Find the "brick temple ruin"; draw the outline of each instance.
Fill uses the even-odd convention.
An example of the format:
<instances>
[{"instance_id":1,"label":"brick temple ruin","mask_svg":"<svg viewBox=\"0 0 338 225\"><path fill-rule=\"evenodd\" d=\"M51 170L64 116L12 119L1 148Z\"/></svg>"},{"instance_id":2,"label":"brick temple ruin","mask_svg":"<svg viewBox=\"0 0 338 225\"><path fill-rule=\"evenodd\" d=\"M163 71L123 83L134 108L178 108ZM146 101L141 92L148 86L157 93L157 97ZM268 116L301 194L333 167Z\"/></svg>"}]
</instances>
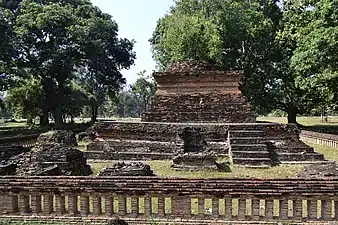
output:
<instances>
[{"instance_id":1,"label":"brick temple ruin","mask_svg":"<svg viewBox=\"0 0 338 225\"><path fill-rule=\"evenodd\" d=\"M142 122L103 122L95 125L95 129L101 139L105 140L104 145L100 142L93 142L88 148L88 158L120 160L129 159L139 160L144 159L172 159L184 142L177 135L188 126L199 129L209 148L219 156L229 156L234 164L250 166L269 166L288 163L322 163L326 162L322 154L316 153L313 148L308 146L299 140L300 130L292 124L285 125L274 123L257 123L254 113L239 88L240 82L244 71L223 71L205 62L193 61L172 64L163 72L155 72L153 75L158 87L149 110L142 115Z\"/></svg>"}]
</instances>

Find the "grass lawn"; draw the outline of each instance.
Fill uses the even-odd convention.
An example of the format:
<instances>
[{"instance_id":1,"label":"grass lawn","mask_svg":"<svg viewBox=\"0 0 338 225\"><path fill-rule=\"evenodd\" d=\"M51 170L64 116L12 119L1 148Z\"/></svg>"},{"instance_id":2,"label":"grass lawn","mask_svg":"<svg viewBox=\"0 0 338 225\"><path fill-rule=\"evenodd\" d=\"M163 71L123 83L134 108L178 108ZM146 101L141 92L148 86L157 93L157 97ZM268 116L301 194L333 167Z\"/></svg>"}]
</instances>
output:
<instances>
[{"instance_id":1,"label":"grass lawn","mask_svg":"<svg viewBox=\"0 0 338 225\"><path fill-rule=\"evenodd\" d=\"M328 117L328 122L323 122L321 117L297 117L297 122L305 126L325 125L330 126L338 126L338 116L332 116ZM257 117L257 121L278 122L276 123L287 123L287 118L285 117Z\"/></svg>"},{"instance_id":2,"label":"grass lawn","mask_svg":"<svg viewBox=\"0 0 338 225\"><path fill-rule=\"evenodd\" d=\"M327 133L338 134L338 116L331 116L329 117L328 118L328 122L323 122L321 117L297 117L297 122L304 126L302 129L311 131ZM257 120L258 121L274 122L281 123L287 123L287 118L285 117L258 117Z\"/></svg>"},{"instance_id":3,"label":"grass lawn","mask_svg":"<svg viewBox=\"0 0 338 225\"><path fill-rule=\"evenodd\" d=\"M145 163L149 164L152 169L157 176L166 177L192 178L290 178L295 177L295 175L303 169L303 165L284 165L276 167L266 168L262 169L252 168L247 168L235 165L231 167L232 172L228 173L223 172L219 172L215 169L216 170L190 171L182 171L171 168L171 160L162 160L160 161L148 161ZM95 176L97 175L101 169L110 165L118 161L111 161L109 162L98 162L90 163Z\"/></svg>"},{"instance_id":4,"label":"grass lawn","mask_svg":"<svg viewBox=\"0 0 338 225\"><path fill-rule=\"evenodd\" d=\"M304 167L304 165L284 165L268 168L259 169L255 168L248 168L240 166L232 165L231 168L232 172L228 173L223 172L219 172L216 170L190 171L182 171L171 168L171 160L157 161L146 161L151 167L156 175L163 177L169 177L192 178L291 178L295 177L297 173L301 171ZM338 162L338 149L331 148L324 146L308 143L306 143L310 146L315 148L316 152L324 154L325 159ZM93 169L94 175L97 175L101 169L110 165L118 161L107 161L105 162L96 162L90 163Z\"/></svg>"},{"instance_id":5,"label":"grass lawn","mask_svg":"<svg viewBox=\"0 0 338 225\"><path fill-rule=\"evenodd\" d=\"M78 146L76 148L82 151L87 151L87 146L89 143L89 141L85 140L81 141L78 141Z\"/></svg>"},{"instance_id":6,"label":"grass lawn","mask_svg":"<svg viewBox=\"0 0 338 225\"><path fill-rule=\"evenodd\" d=\"M316 152L324 154L325 159L332 161L338 162L338 149L334 148L331 148L327 146L319 145L311 143L306 142L306 144L312 147L314 147Z\"/></svg>"}]
</instances>

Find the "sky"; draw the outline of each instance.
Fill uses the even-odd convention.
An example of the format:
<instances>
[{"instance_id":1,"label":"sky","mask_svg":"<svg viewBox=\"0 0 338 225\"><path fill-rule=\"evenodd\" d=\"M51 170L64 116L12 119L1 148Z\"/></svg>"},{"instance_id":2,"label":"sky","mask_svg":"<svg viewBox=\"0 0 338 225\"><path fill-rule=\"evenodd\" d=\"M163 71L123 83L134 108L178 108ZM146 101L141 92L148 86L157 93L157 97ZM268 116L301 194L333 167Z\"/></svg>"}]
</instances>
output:
<instances>
[{"instance_id":1,"label":"sky","mask_svg":"<svg viewBox=\"0 0 338 225\"><path fill-rule=\"evenodd\" d=\"M136 53L137 58L134 65L128 70L123 70L122 73L127 80L127 84L132 84L137 78L137 73L144 70L150 73L155 69L156 64L152 57L151 48L149 41L156 26L157 21L169 11L171 5L173 5L173 0L91 0L93 4L101 9L105 13L110 14L117 23L119 27L119 37L122 38L134 39L136 42L134 49Z\"/></svg>"}]
</instances>

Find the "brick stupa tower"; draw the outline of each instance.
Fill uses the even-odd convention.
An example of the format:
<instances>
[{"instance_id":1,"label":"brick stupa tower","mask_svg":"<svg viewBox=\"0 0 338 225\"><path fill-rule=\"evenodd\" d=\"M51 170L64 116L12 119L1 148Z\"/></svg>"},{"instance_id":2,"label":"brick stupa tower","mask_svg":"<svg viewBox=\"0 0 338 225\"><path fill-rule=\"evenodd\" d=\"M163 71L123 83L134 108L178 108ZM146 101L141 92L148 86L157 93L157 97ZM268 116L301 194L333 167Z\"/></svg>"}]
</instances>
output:
<instances>
[{"instance_id":1,"label":"brick stupa tower","mask_svg":"<svg viewBox=\"0 0 338 225\"><path fill-rule=\"evenodd\" d=\"M243 71L223 71L204 61L188 61L184 62L170 64L165 72L155 72L153 76L157 84L157 90L149 111L145 112L142 116L142 121L147 122L198 122L237 123L251 123L255 122L255 117L250 105L246 100L239 89L239 83L243 75Z\"/></svg>"}]
</instances>

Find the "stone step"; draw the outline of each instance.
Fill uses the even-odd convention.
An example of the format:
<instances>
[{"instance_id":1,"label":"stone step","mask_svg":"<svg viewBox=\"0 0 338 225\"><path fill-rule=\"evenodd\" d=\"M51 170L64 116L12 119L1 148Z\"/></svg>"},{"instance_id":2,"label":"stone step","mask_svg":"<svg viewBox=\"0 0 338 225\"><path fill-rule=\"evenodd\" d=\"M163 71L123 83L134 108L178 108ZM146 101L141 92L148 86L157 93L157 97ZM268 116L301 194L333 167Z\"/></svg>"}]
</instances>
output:
<instances>
[{"instance_id":1,"label":"stone step","mask_svg":"<svg viewBox=\"0 0 338 225\"><path fill-rule=\"evenodd\" d=\"M263 144L232 144L231 147L231 151L267 151L267 145Z\"/></svg>"},{"instance_id":2,"label":"stone step","mask_svg":"<svg viewBox=\"0 0 338 225\"><path fill-rule=\"evenodd\" d=\"M314 148L308 146L300 147L293 147L289 146L291 147L279 147L274 150L278 153L305 153L303 152L308 153L315 153Z\"/></svg>"},{"instance_id":3,"label":"stone step","mask_svg":"<svg viewBox=\"0 0 338 225\"><path fill-rule=\"evenodd\" d=\"M264 134L264 132L260 130L230 130L229 133L230 133L230 137L234 138L239 137L262 137Z\"/></svg>"},{"instance_id":4,"label":"stone step","mask_svg":"<svg viewBox=\"0 0 338 225\"><path fill-rule=\"evenodd\" d=\"M319 161L317 160L323 161L324 159L324 158L323 154L317 153L303 153L305 154L299 153L277 153L278 160L281 161Z\"/></svg>"},{"instance_id":5,"label":"stone step","mask_svg":"<svg viewBox=\"0 0 338 225\"><path fill-rule=\"evenodd\" d=\"M333 161L323 160L319 160L317 161L279 161L280 164L287 164L291 165L298 164L296 165L303 164L301 165L314 164L319 164L317 165L327 164L332 165L330 164L335 164L335 162Z\"/></svg>"},{"instance_id":6,"label":"stone step","mask_svg":"<svg viewBox=\"0 0 338 225\"><path fill-rule=\"evenodd\" d=\"M237 158L269 158L270 156L269 152L267 151L232 151L232 157Z\"/></svg>"},{"instance_id":7,"label":"stone step","mask_svg":"<svg viewBox=\"0 0 338 225\"><path fill-rule=\"evenodd\" d=\"M272 162L270 158L234 158L233 156L232 160L234 164L244 165L253 166L266 165L271 166Z\"/></svg>"},{"instance_id":8,"label":"stone step","mask_svg":"<svg viewBox=\"0 0 338 225\"><path fill-rule=\"evenodd\" d=\"M235 137L231 138L230 136L230 145L235 144L261 144L265 143L266 139L265 137L239 137L233 138Z\"/></svg>"}]
</instances>

